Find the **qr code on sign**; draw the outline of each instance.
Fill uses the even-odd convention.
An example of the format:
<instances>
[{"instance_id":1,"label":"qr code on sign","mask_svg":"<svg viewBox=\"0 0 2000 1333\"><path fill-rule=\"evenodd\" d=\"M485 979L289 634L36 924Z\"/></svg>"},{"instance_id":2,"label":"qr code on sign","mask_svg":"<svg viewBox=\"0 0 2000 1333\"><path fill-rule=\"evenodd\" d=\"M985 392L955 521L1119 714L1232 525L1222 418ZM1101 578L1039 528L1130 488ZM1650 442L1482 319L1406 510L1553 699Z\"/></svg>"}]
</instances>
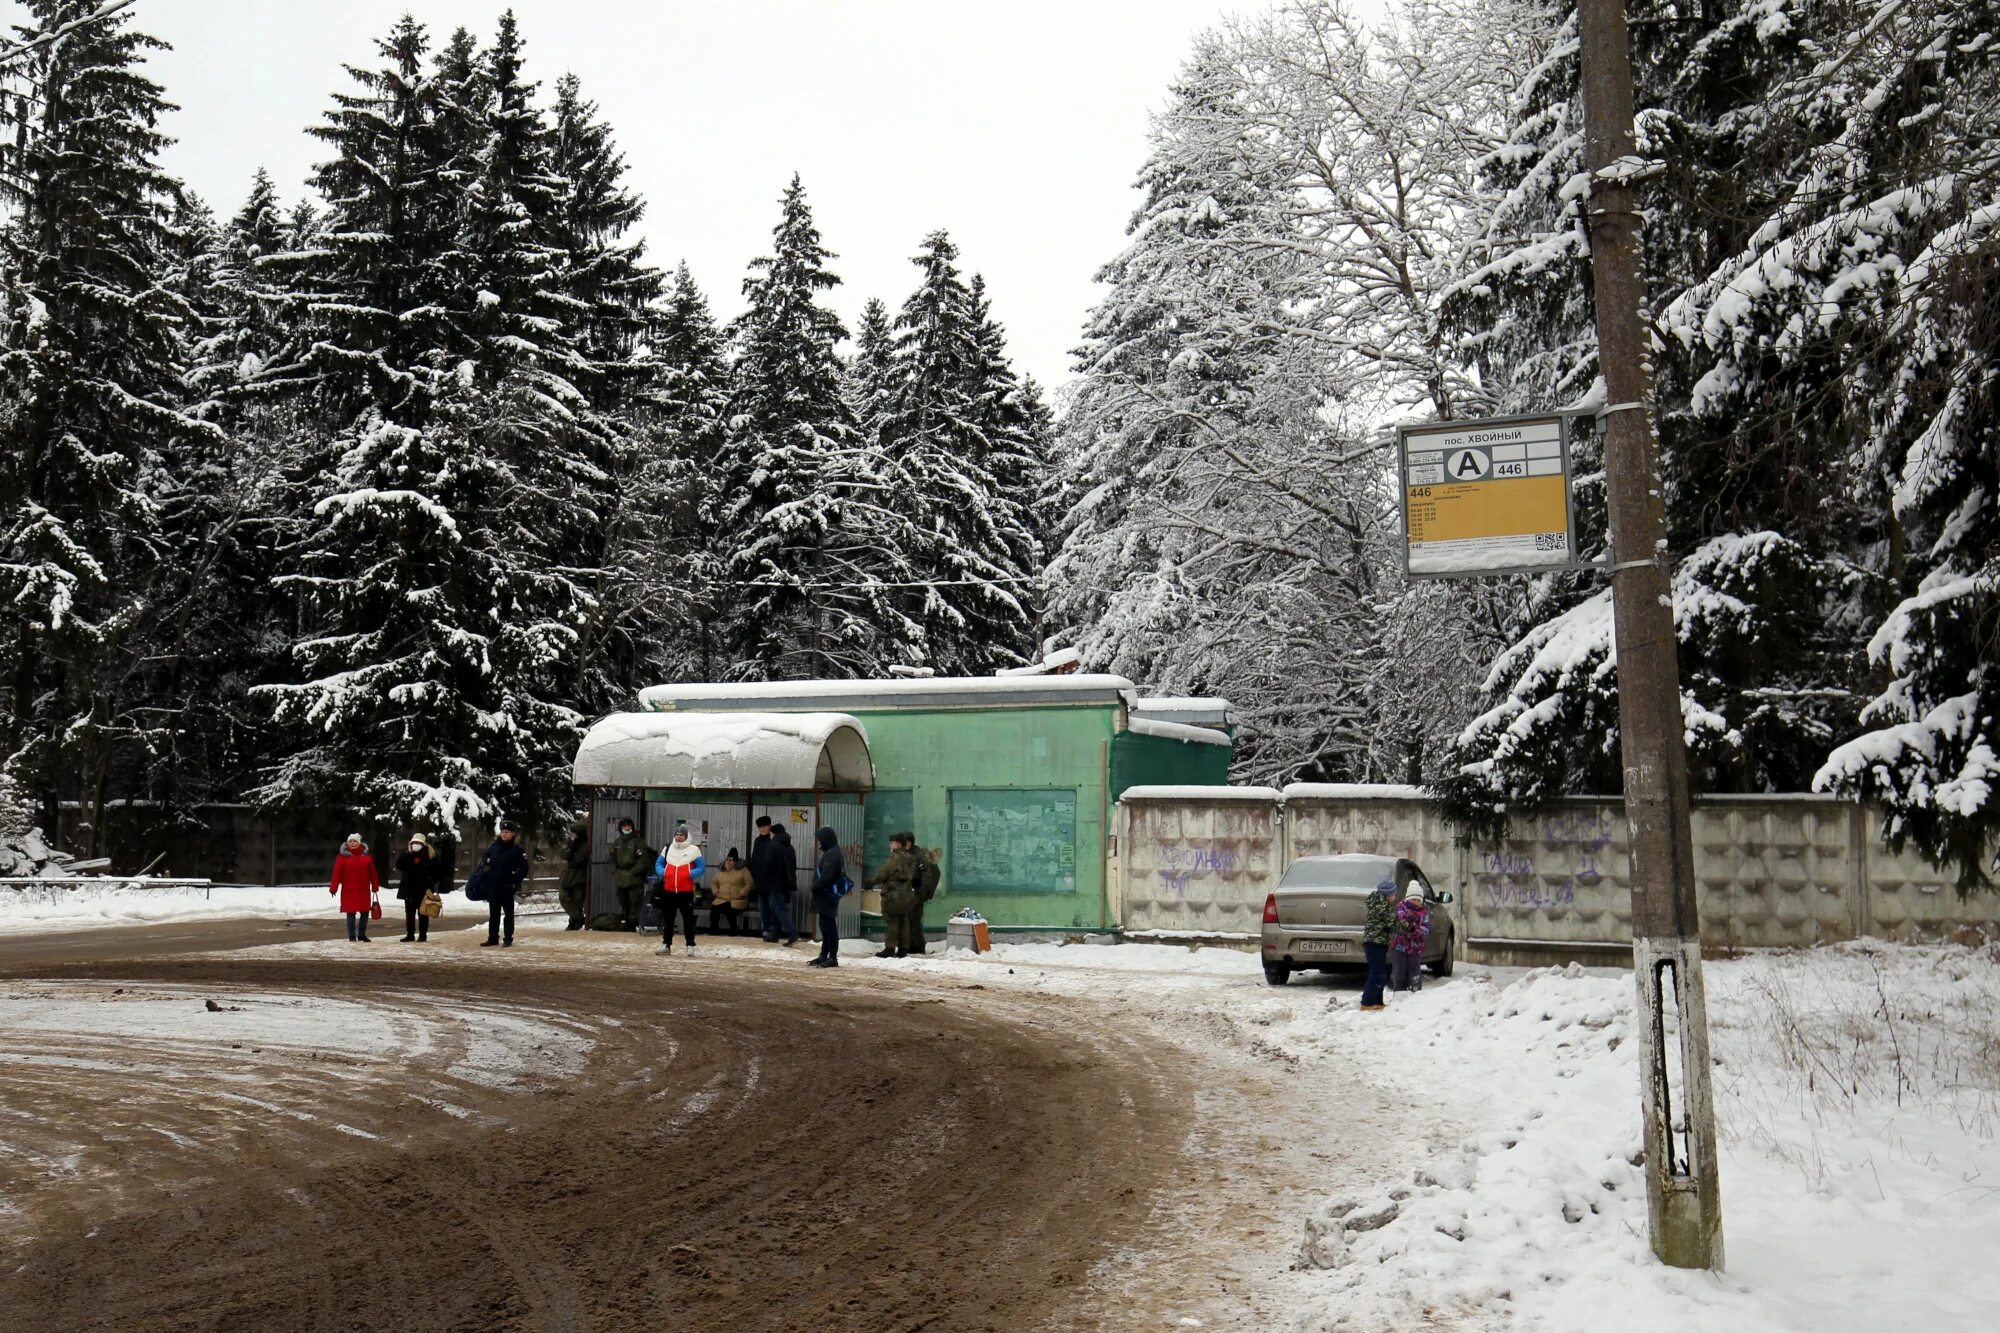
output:
<instances>
[{"instance_id":1,"label":"qr code on sign","mask_svg":"<svg viewBox=\"0 0 2000 1333\"><path fill-rule=\"evenodd\" d=\"M1539 551L1562 550L1567 548L1567 533L1546 533L1534 535L1535 549Z\"/></svg>"}]
</instances>

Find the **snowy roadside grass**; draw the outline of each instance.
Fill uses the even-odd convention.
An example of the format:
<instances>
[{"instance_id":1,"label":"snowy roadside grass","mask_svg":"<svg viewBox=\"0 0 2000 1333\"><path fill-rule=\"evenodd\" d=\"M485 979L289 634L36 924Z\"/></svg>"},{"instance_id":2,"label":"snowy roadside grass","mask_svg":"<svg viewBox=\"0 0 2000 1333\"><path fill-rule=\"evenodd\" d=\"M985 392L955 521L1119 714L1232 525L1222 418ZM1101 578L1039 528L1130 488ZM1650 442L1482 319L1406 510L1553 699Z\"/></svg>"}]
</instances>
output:
<instances>
[{"instance_id":1,"label":"snowy roadside grass","mask_svg":"<svg viewBox=\"0 0 2000 1333\"><path fill-rule=\"evenodd\" d=\"M1405 998L1384 1015L1362 1015L1341 995L1319 1016L1290 1024L1280 1037L1296 1050L1337 1050L1402 1083L1411 1099L1410 1131L1435 1143L1424 1165L1379 1193L1330 1198L1306 1220L1300 1263L1323 1271L1294 1320L1296 1330L1390 1330L1440 1327L1568 1330L1595 1327L1614 1311L1624 1333L1697 1327L1739 1330L1990 1329L2000 1308L2000 1273L1967 1257L2000 1253L2000 1036L2000 968L1991 952L1864 943L1708 964L1728 1270L1720 1275L1674 1271L1656 1263L1649 1248L1637 1100L1631 979L1548 968L1502 988L1483 978ZM1473 1098L1474 1118L1448 1134L1433 1111L1456 1095Z\"/></svg>"},{"instance_id":2,"label":"snowy roadside grass","mask_svg":"<svg viewBox=\"0 0 2000 1333\"><path fill-rule=\"evenodd\" d=\"M181 886L133 887L114 882L102 887L0 886L0 933L23 934L205 920L248 919L306 919L323 917L338 926L342 920L323 884L299 886ZM483 920L486 914L484 904L471 904L460 891L444 896L446 914L475 912ZM389 892L383 896L385 922L392 916L400 926L401 906Z\"/></svg>"}]
</instances>

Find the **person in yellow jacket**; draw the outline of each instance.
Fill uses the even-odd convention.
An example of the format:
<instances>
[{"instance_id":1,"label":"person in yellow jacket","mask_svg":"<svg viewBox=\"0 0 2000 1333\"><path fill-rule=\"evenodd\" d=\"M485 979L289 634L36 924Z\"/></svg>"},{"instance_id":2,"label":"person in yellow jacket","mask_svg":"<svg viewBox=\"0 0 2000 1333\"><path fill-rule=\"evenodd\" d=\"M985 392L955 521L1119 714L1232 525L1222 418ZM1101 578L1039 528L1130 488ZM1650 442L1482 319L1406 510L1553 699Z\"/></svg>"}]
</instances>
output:
<instances>
[{"instance_id":1,"label":"person in yellow jacket","mask_svg":"<svg viewBox=\"0 0 2000 1333\"><path fill-rule=\"evenodd\" d=\"M739 935L743 933L740 914L749 906L753 891L751 872L740 860L737 849L731 848L713 880L710 890L712 898L712 932L722 934L722 923L726 916L729 925L728 934Z\"/></svg>"}]
</instances>

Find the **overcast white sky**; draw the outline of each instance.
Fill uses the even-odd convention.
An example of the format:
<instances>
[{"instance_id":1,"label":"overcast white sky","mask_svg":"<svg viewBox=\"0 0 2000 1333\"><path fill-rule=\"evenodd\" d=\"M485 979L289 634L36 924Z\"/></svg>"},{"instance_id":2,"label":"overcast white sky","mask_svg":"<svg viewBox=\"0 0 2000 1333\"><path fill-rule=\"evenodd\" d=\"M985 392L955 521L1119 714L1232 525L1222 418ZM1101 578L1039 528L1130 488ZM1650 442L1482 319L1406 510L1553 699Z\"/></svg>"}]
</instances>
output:
<instances>
[{"instance_id":1,"label":"overcast white sky","mask_svg":"<svg viewBox=\"0 0 2000 1333\"><path fill-rule=\"evenodd\" d=\"M746 263L768 247L779 191L797 169L844 282L834 302L848 323L871 294L896 307L915 281L908 258L930 228L950 230L968 268L985 273L1018 365L1052 386L1068 376L1068 352L1095 293L1091 274L1121 246L1147 126L1197 31L1262 0L513 0L527 43L530 75L548 88L562 71L575 71L614 127L650 213L643 227L655 257L668 267L684 257L722 314L735 312ZM403 10L414 10L439 40L460 24L487 38L506 0L140 0L137 24L176 47L155 59L154 73L181 109L168 128L180 141L166 162L225 218L241 200L254 168L266 165L290 201L324 148L302 132L349 83L340 65L374 62L373 43Z\"/></svg>"}]
</instances>

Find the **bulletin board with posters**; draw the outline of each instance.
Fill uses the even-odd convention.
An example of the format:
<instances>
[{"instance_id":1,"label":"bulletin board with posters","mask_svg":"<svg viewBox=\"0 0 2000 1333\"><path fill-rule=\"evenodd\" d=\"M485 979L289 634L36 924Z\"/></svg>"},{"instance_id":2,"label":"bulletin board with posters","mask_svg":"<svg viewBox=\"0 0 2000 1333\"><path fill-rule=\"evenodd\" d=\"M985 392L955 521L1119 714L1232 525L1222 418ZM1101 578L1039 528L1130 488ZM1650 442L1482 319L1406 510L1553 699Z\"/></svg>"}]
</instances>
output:
<instances>
[{"instance_id":1,"label":"bulletin board with posters","mask_svg":"<svg viewBox=\"0 0 2000 1333\"><path fill-rule=\"evenodd\" d=\"M1034 893L1063 894L1076 892L1077 789L953 789L950 793L949 880L955 892Z\"/></svg>"},{"instance_id":2,"label":"bulletin board with posters","mask_svg":"<svg viewBox=\"0 0 2000 1333\"><path fill-rule=\"evenodd\" d=\"M1460 578L1576 567L1579 563L1571 489L1570 444L1577 431L1588 428L1589 415L1558 412L1546 415L1435 423L1398 430L1407 572L1411 577Z\"/></svg>"}]
</instances>

